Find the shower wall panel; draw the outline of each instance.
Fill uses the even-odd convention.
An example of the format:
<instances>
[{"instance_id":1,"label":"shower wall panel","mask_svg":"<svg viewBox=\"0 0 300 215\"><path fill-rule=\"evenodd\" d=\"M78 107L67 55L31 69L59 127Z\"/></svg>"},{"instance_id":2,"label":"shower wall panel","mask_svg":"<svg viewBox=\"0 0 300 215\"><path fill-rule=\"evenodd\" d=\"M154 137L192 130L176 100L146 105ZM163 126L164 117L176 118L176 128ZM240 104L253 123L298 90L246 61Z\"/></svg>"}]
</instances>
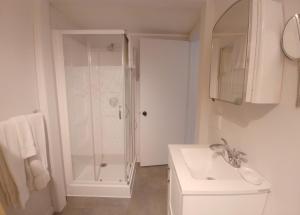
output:
<instances>
[{"instance_id":1,"label":"shower wall panel","mask_svg":"<svg viewBox=\"0 0 300 215\"><path fill-rule=\"evenodd\" d=\"M93 126L91 95L91 89L88 56L88 49L84 39L79 36L75 37L67 36L69 37L64 37L64 49L65 71L66 87L69 125L69 129L71 145L71 150L73 173L73 178L78 178L87 167L91 167L91 171L86 171L85 178L94 179L94 161L93 130Z\"/></svg>"},{"instance_id":2,"label":"shower wall panel","mask_svg":"<svg viewBox=\"0 0 300 215\"><path fill-rule=\"evenodd\" d=\"M122 52L117 50L110 51L105 49L105 48L96 48L92 49L92 54L91 59L93 71L92 72L96 78L94 79L97 82L94 86L96 93L96 98L95 99L98 104L97 112L95 118L98 130L95 133L95 140L96 154L100 147L103 157L105 163L106 162L115 162L119 163L124 161L124 124L123 120L124 116L123 103L124 79L122 63Z\"/></svg>"},{"instance_id":3,"label":"shower wall panel","mask_svg":"<svg viewBox=\"0 0 300 215\"><path fill-rule=\"evenodd\" d=\"M97 69L100 74L100 90L99 92L102 98L101 102L102 110L102 122L103 134L102 138L103 146L103 154L109 155L124 154L124 125L123 120L124 116L123 105L123 70L121 66L101 66Z\"/></svg>"}]
</instances>

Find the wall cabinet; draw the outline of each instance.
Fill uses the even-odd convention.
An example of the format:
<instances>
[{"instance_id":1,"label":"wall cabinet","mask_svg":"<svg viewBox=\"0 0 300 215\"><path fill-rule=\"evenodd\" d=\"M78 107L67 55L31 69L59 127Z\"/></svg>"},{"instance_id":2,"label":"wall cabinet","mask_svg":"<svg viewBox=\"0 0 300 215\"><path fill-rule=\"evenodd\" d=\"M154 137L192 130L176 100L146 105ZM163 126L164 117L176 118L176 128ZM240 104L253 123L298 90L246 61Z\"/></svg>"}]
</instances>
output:
<instances>
[{"instance_id":1,"label":"wall cabinet","mask_svg":"<svg viewBox=\"0 0 300 215\"><path fill-rule=\"evenodd\" d=\"M245 102L263 104L275 104L280 102L283 68L283 55L281 51L281 36L283 28L283 10L281 1L267 0L239 0L228 9L225 12L217 22L213 30L212 39L211 69L210 84L210 98L219 100L236 104L241 104Z\"/></svg>"}]
</instances>

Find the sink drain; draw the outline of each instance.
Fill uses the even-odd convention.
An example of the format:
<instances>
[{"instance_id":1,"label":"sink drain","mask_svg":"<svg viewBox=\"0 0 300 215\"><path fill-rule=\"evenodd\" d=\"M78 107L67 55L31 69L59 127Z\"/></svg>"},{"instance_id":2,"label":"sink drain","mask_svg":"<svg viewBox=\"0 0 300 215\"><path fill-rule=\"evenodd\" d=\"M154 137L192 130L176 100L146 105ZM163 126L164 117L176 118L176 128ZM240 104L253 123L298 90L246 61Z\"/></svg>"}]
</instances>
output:
<instances>
[{"instance_id":1,"label":"sink drain","mask_svg":"<svg viewBox=\"0 0 300 215\"><path fill-rule=\"evenodd\" d=\"M213 177L206 177L206 180L217 180Z\"/></svg>"},{"instance_id":2,"label":"sink drain","mask_svg":"<svg viewBox=\"0 0 300 215\"><path fill-rule=\"evenodd\" d=\"M107 165L107 163L101 163L100 166L102 167L106 167Z\"/></svg>"}]
</instances>

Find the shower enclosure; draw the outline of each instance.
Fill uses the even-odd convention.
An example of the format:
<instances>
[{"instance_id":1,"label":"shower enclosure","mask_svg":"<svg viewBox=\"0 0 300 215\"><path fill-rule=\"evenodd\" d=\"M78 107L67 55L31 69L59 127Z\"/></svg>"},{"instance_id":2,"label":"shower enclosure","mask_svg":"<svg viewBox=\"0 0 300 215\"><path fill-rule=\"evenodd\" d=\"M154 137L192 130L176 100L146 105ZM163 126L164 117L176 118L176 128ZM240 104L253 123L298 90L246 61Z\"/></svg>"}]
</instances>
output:
<instances>
[{"instance_id":1,"label":"shower enclosure","mask_svg":"<svg viewBox=\"0 0 300 215\"><path fill-rule=\"evenodd\" d=\"M62 31L54 31L53 36L54 52L55 59L60 121L63 150L65 175L67 190L67 194L71 196L130 197L135 164L134 127L134 94L135 70L128 68L128 40L123 30L64 30Z\"/></svg>"}]
</instances>

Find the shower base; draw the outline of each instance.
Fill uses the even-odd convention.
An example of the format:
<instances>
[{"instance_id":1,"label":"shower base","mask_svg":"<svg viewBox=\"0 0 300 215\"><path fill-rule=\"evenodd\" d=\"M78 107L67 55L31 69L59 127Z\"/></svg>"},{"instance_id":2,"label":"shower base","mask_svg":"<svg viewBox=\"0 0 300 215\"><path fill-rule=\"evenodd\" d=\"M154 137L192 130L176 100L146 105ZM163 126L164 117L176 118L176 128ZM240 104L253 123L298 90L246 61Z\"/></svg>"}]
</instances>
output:
<instances>
[{"instance_id":1,"label":"shower base","mask_svg":"<svg viewBox=\"0 0 300 215\"><path fill-rule=\"evenodd\" d=\"M106 182L112 182L116 183L120 182L121 183L125 181L124 179L124 175L125 169L124 164L112 164L106 163L106 166L102 167L101 165L99 172L96 177L97 179L97 181ZM76 180L81 181L90 181L95 180L94 171L94 166L92 165L88 165L83 168L83 169L78 175L76 178ZM98 168L100 167L95 167Z\"/></svg>"},{"instance_id":2,"label":"shower base","mask_svg":"<svg viewBox=\"0 0 300 215\"><path fill-rule=\"evenodd\" d=\"M98 175L98 180L101 181L113 181L117 179L118 182L123 182L125 181L124 176L125 169L124 164L108 164L104 167L101 167L99 177Z\"/></svg>"},{"instance_id":3,"label":"shower base","mask_svg":"<svg viewBox=\"0 0 300 215\"><path fill-rule=\"evenodd\" d=\"M76 162L75 169L73 169L74 177L75 178L72 183L67 186L67 195L70 196L110 197L119 198L130 198L132 189L135 170L134 166L130 169L129 180L125 180L125 168L124 164L119 162L118 159L111 160L107 155L106 159L101 162L107 164L102 167L100 162L94 169L93 160L90 156L72 156L73 162ZM96 170L96 179L95 177L94 170Z\"/></svg>"}]
</instances>

